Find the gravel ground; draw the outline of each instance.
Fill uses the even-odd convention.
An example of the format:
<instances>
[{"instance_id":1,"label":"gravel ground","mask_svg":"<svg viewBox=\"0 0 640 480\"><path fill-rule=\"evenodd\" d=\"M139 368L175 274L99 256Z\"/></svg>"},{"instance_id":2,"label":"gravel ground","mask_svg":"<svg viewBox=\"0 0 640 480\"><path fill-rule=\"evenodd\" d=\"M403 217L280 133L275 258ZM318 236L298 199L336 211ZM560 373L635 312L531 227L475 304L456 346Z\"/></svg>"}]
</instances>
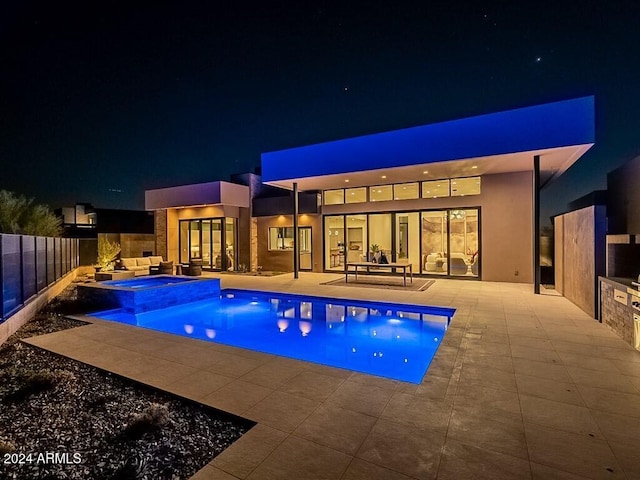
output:
<instances>
[{"instance_id":1,"label":"gravel ground","mask_svg":"<svg viewBox=\"0 0 640 480\"><path fill-rule=\"evenodd\" d=\"M0 479L180 479L189 478L247 431L254 424L169 394L152 389L81 363L22 343L21 338L76 327L83 323L63 317L81 308L75 300L75 287L70 287L60 299L54 302L0 347Z\"/></svg>"}]
</instances>

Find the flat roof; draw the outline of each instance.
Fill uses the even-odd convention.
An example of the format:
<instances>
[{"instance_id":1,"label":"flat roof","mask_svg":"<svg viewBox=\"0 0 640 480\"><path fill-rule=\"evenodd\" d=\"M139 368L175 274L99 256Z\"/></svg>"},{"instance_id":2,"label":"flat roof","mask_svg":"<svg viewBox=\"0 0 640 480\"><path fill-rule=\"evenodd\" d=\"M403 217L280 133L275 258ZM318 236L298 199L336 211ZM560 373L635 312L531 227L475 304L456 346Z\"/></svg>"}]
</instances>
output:
<instances>
[{"instance_id":1,"label":"flat roof","mask_svg":"<svg viewBox=\"0 0 640 480\"><path fill-rule=\"evenodd\" d=\"M595 143L594 96L579 98L483 115L462 119L345 139L262 154L262 182L291 190L294 181L298 183L300 190L317 190L491 174L533 170L533 155L541 155L541 181L543 185L561 174L583 155Z\"/></svg>"},{"instance_id":2,"label":"flat roof","mask_svg":"<svg viewBox=\"0 0 640 480\"><path fill-rule=\"evenodd\" d=\"M243 207L250 207L250 198L249 187L242 185L221 181L215 181L206 183L194 184L149 190L145 191L145 210L155 210L171 208L179 208L199 206L224 205Z\"/></svg>"}]
</instances>

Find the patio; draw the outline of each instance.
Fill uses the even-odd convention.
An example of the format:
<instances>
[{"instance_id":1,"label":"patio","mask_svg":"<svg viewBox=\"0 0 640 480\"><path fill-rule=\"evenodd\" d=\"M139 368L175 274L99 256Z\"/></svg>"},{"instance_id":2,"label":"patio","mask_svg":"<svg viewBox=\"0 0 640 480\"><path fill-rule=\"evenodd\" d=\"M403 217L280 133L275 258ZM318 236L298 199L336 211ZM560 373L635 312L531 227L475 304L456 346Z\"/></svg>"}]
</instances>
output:
<instances>
[{"instance_id":1,"label":"patio","mask_svg":"<svg viewBox=\"0 0 640 480\"><path fill-rule=\"evenodd\" d=\"M297 281L290 274L267 278L221 275L223 288L245 288L317 295L455 307L458 311L421 386L102 321L90 325L34 338L29 343L259 422L257 426L193 477L197 479L411 479L452 478L521 479L640 478L640 466L634 445L640 438L640 354L563 297L533 295L531 285L438 279L426 292L318 285L339 277L335 274L302 273Z\"/></svg>"}]
</instances>

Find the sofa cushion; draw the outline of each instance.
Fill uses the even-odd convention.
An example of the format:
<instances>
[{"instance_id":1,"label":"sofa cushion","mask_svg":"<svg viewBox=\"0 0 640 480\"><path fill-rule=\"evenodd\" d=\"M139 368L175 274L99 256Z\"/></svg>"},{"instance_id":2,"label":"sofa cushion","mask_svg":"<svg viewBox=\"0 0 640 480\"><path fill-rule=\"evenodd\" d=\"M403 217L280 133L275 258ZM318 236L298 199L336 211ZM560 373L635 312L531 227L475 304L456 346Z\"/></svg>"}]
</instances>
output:
<instances>
[{"instance_id":1,"label":"sofa cushion","mask_svg":"<svg viewBox=\"0 0 640 480\"><path fill-rule=\"evenodd\" d=\"M145 265L139 265L137 266L129 267L128 270L136 272L143 271L147 271L147 273L149 269L149 265L143 266Z\"/></svg>"},{"instance_id":2,"label":"sofa cushion","mask_svg":"<svg viewBox=\"0 0 640 480\"><path fill-rule=\"evenodd\" d=\"M135 267L136 265L136 259L134 258L122 258L121 260L121 264L124 268L128 269L131 267Z\"/></svg>"},{"instance_id":3,"label":"sofa cushion","mask_svg":"<svg viewBox=\"0 0 640 480\"><path fill-rule=\"evenodd\" d=\"M163 263L163 257L161 256L151 256L147 258L149 258L151 266L152 265L159 265L162 261Z\"/></svg>"},{"instance_id":4,"label":"sofa cushion","mask_svg":"<svg viewBox=\"0 0 640 480\"><path fill-rule=\"evenodd\" d=\"M147 266L151 265L150 257L142 257L140 258L136 258L136 262L137 266Z\"/></svg>"}]
</instances>

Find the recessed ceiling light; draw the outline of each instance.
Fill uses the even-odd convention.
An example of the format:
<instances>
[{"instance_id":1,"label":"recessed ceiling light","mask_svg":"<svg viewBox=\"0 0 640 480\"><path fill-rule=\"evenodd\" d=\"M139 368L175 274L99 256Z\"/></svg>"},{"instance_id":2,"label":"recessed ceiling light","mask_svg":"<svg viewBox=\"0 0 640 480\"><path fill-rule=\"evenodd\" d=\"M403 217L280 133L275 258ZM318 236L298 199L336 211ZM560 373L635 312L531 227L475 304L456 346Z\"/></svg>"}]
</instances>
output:
<instances>
[{"instance_id":1,"label":"recessed ceiling light","mask_svg":"<svg viewBox=\"0 0 640 480\"><path fill-rule=\"evenodd\" d=\"M426 170L421 173L425 174L428 174L429 172Z\"/></svg>"},{"instance_id":2,"label":"recessed ceiling light","mask_svg":"<svg viewBox=\"0 0 640 480\"><path fill-rule=\"evenodd\" d=\"M349 179L345 179L345 183L349 183Z\"/></svg>"},{"instance_id":3,"label":"recessed ceiling light","mask_svg":"<svg viewBox=\"0 0 640 480\"><path fill-rule=\"evenodd\" d=\"M478 167L474 165L475 166L470 167L473 169L477 169Z\"/></svg>"},{"instance_id":4,"label":"recessed ceiling light","mask_svg":"<svg viewBox=\"0 0 640 480\"><path fill-rule=\"evenodd\" d=\"M381 177L382 179L386 179L388 177L386 175L382 175Z\"/></svg>"}]
</instances>

